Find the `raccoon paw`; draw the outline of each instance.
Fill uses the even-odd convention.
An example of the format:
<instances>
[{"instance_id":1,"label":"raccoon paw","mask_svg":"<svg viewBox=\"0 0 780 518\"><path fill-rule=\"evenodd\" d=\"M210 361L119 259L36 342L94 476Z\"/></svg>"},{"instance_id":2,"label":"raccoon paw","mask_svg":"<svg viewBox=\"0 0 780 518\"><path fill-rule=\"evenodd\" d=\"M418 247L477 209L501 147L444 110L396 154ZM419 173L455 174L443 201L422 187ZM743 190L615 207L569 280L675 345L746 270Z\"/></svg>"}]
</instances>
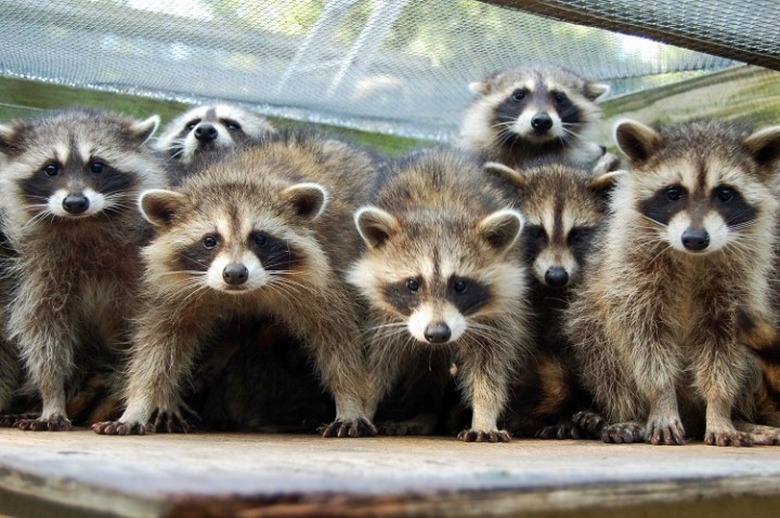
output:
<instances>
[{"instance_id":1,"label":"raccoon paw","mask_svg":"<svg viewBox=\"0 0 780 518\"><path fill-rule=\"evenodd\" d=\"M734 425L736 429L749 435L754 445L780 445L780 428L764 425L760 425L749 423L742 421L735 421Z\"/></svg>"},{"instance_id":2,"label":"raccoon paw","mask_svg":"<svg viewBox=\"0 0 780 518\"><path fill-rule=\"evenodd\" d=\"M16 426L21 429L27 431L69 431L73 429L71 422L68 418L60 414L54 414L46 419L41 418L35 419L28 419L24 418L17 421Z\"/></svg>"},{"instance_id":3,"label":"raccoon paw","mask_svg":"<svg viewBox=\"0 0 780 518\"><path fill-rule=\"evenodd\" d=\"M734 430L726 431L711 431L707 430L704 439L705 444L717 446L733 446L737 447L742 446L753 446L754 443L751 434Z\"/></svg>"},{"instance_id":4,"label":"raccoon paw","mask_svg":"<svg viewBox=\"0 0 780 518\"><path fill-rule=\"evenodd\" d=\"M32 420L36 419L34 414L6 414L4 415L0 415L0 428L18 427L19 422L25 419Z\"/></svg>"},{"instance_id":5,"label":"raccoon paw","mask_svg":"<svg viewBox=\"0 0 780 518\"><path fill-rule=\"evenodd\" d=\"M187 420L179 409L166 411L158 410L153 414L151 423L146 425L146 431L152 433L188 433L196 430L196 427ZM189 413L195 417L195 413L190 410Z\"/></svg>"},{"instance_id":6,"label":"raccoon paw","mask_svg":"<svg viewBox=\"0 0 780 518\"><path fill-rule=\"evenodd\" d=\"M466 442L488 442L492 443L503 442L511 442L511 437L507 431L503 430L498 430L484 431L480 430L464 429L457 436L459 440Z\"/></svg>"},{"instance_id":7,"label":"raccoon paw","mask_svg":"<svg viewBox=\"0 0 780 518\"><path fill-rule=\"evenodd\" d=\"M96 433L102 435L119 435L123 436L128 435L144 435L146 432L146 426L143 424L138 422L132 423L126 423L119 421L105 421L94 423L91 428Z\"/></svg>"},{"instance_id":8,"label":"raccoon paw","mask_svg":"<svg viewBox=\"0 0 780 518\"><path fill-rule=\"evenodd\" d=\"M636 423L628 422L630 423L621 423L604 426L601 432L601 438L603 442L619 444L624 443L631 443L644 442L644 427Z\"/></svg>"},{"instance_id":9,"label":"raccoon paw","mask_svg":"<svg viewBox=\"0 0 780 518\"><path fill-rule=\"evenodd\" d=\"M535 438L546 439L558 439L562 440L567 439L579 439L583 438L580 428L572 423L568 424L561 424L545 427L539 430L535 434Z\"/></svg>"},{"instance_id":10,"label":"raccoon paw","mask_svg":"<svg viewBox=\"0 0 780 518\"><path fill-rule=\"evenodd\" d=\"M362 417L352 421L346 421L338 419L327 425L320 426L317 430L324 438L336 437L364 437L377 435L378 431L375 425L366 418Z\"/></svg>"},{"instance_id":11,"label":"raccoon paw","mask_svg":"<svg viewBox=\"0 0 780 518\"><path fill-rule=\"evenodd\" d=\"M676 419L671 422L661 421L652 421L648 422L645 437L647 443L655 445L680 445L685 444L685 432L681 423Z\"/></svg>"},{"instance_id":12,"label":"raccoon paw","mask_svg":"<svg viewBox=\"0 0 780 518\"><path fill-rule=\"evenodd\" d=\"M593 437L600 437L606 425L606 422L600 414L590 411L581 411L574 414L572 418L573 424L578 428Z\"/></svg>"}]
</instances>

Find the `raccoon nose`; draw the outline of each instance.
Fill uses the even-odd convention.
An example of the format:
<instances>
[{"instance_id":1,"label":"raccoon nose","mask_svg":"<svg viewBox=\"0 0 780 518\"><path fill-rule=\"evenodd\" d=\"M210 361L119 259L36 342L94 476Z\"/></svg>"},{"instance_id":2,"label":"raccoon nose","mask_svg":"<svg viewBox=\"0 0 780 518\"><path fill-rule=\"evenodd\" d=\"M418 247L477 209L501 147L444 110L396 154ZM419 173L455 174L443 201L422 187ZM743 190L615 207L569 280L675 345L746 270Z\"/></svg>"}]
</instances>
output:
<instances>
[{"instance_id":1,"label":"raccoon nose","mask_svg":"<svg viewBox=\"0 0 780 518\"><path fill-rule=\"evenodd\" d=\"M68 213L76 215L84 213L89 207L89 199L83 195L76 195L70 194L65 197L62 203L63 209Z\"/></svg>"},{"instance_id":2,"label":"raccoon nose","mask_svg":"<svg viewBox=\"0 0 780 518\"><path fill-rule=\"evenodd\" d=\"M687 229L682 234L682 242L684 247L688 250L696 252L704 250L708 247L710 239L708 232L703 229Z\"/></svg>"},{"instance_id":3,"label":"raccoon nose","mask_svg":"<svg viewBox=\"0 0 780 518\"><path fill-rule=\"evenodd\" d=\"M203 142L208 142L212 141L216 139L218 135L218 131L213 125L209 124L201 124L195 128L194 134L195 138Z\"/></svg>"},{"instance_id":4,"label":"raccoon nose","mask_svg":"<svg viewBox=\"0 0 780 518\"><path fill-rule=\"evenodd\" d=\"M531 124L532 128L538 132L543 132L549 130L553 125L553 120L547 113L543 112L539 112L533 116L531 120Z\"/></svg>"},{"instance_id":5,"label":"raccoon nose","mask_svg":"<svg viewBox=\"0 0 780 518\"><path fill-rule=\"evenodd\" d=\"M451 335L451 329L444 323L434 323L427 326L424 332L424 336L429 343L444 343L448 341Z\"/></svg>"},{"instance_id":6,"label":"raccoon nose","mask_svg":"<svg viewBox=\"0 0 780 518\"><path fill-rule=\"evenodd\" d=\"M566 270L562 267L550 267L545 274L545 280L546 284L552 287L561 287L565 286L568 282L569 276Z\"/></svg>"},{"instance_id":7,"label":"raccoon nose","mask_svg":"<svg viewBox=\"0 0 780 518\"><path fill-rule=\"evenodd\" d=\"M237 263L229 263L223 270L222 276L225 282L230 285L240 285L244 283L248 280L248 270L243 264Z\"/></svg>"}]
</instances>

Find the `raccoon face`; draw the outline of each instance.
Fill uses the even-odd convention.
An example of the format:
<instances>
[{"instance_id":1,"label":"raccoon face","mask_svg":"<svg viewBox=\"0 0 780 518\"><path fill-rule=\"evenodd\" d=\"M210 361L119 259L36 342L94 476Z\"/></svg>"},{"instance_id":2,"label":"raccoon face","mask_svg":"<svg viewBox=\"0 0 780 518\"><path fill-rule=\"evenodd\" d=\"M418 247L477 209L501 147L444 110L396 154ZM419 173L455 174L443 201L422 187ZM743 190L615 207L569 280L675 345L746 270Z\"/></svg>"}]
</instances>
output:
<instances>
[{"instance_id":1,"label":"raccoon face","mask_svg":"<svg viewBox=\"0 0 780 518\"><path fill-rule=\"evenodd\" d=\"M156 169L140 148L154 131L159 121L157 116L138 122L99 119L94 115L75 113L43 121L37 126L24 126L0 129L4 141L0 146L7 151L8 162L6 173L15 200L30 218L79 219L114 213L130 208L137 191L150 169Z\"/></svg>"},{"instance_id":2,"label":"raccoon face","mask_svg":"<svg viewBox=\"0 0 780 518\"><path fill-rule=\"evenodd\" d=\"M265 133L273 131L272 127L263 117L242 109L227 105L216 105L199 107L189 111L172 121L158 141L157 147L168 152L175 158L185 164L190 163L199 152L217 148L230 148L259 137Z\"/></svg>"},{"instance_id":3,"label":"raccoon face","mask_svg":"<svg viewBox=\"0 0 780 518\"><path fill-rule=\"evenodd\" d=\"M518 189L521 208L527 222L523 232L525 261L530 268L535 280L541 285L553 288L566 288L578 280L581 267L594 242L598 228L606 218L608 198L618 178L623 175L624 171L614 171L595 176L582 169L556 162L545 163L519 171L496 162L487 162L482 166L486 170L507 180Z\"/></svg>"},{"instance_id":4,"label":"raccoon face","mask_svg":"<svg viewBox=\"0 0 780 518\"><path fill-rule=\"evenodd\" d=\"M375 307L406 328L409 334L420 343L441 344L456 342L470 330L478 330L480 319L495 312L508 292L519 293L522 289L522 268L519 272L507 253L522 232L523 217L514 210L498 211L485 218L472 228L439 220L421 225L405 224L389 213L375 207L366 207L356 212L355 221L360 233L369 248L364 257L355 263L348 276L348 281L357 287Z\"/></svg>"},{"instance_id":5,"label":"raccoon face","mask_svg":"<svg viewBox=\"0 0 780 518\"><path fill-rule=\"evenodd\" d=\"M470 85L472 91L481 95L483 100L493 105L491 126L497 129L501 140L511 144L514 140L523 140L537 145L557 141L567 141L580 132L584 124L594 119L598 111L593 101L607 91L608 86L597 83L588 83L570 73L559 69L539 70L528 69L499 74L483 82Z\"/></svg>"},{"instance_id":6,"label":"raccoon face","mask_svg":"<svg viewBox=\"0 0 780 518\"><path fill-rule=\"evenodd\" d=\"M619 146L636 168L632 174L637 193L637 209L644 219L652 225L659 237L677 251L697 255L717 252L731 245L739 246L740 240L750 236L759 219L766 213L773 196L767 187L772 176L772 168L761 165L775 160L780 154L780 128L775 128L773 132L758 132L745 138L733 137L730 142L713 128L708 130L695 126L690 129L689 139L700 138L704 144L693 143L686 149L671 152L665 148L668 137L651 128L632 121L626 121L617 126L616 137Z\"/></svg>"},{"instance_id":7,"label":"raccoon face","mask_svg":"<svg viewBox=\"0 0 780 518\"><path fill-rule=\"evenodd\" d=\"M268 286L278 286L282 292L286 289L279 284L294 282L294 273L302 268L305 256L312 255L298 237L294 229L275 218L257 210L253 202L242 197L242 193L222 193L229 199L219 204L200 204L183 193L164 190L150 190L143 192L138 203L144 217L162 231L161 238L150 246L149 257L164 264L167 269L204 287L230 294L245 293ZM279 196L282 203L288 204L297 217L309 221L316 219L324 209L327 199L325 189L317 184L303 183L285 189ZM232 194L234 203L229 201Z\"/></svg>"}]
</instances>

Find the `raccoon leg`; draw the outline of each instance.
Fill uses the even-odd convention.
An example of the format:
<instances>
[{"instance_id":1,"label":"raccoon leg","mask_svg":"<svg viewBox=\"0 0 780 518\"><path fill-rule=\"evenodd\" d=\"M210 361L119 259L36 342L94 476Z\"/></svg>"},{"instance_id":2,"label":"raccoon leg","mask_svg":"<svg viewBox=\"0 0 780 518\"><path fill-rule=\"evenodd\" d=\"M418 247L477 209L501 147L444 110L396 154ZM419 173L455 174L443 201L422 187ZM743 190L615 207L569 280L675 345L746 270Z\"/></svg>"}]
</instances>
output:
<instances>
[{"instance_id":1,"label":"raccoon leg","mask_svg":"<svg viewBox=\"0 0 780 518\"><path fill-rule=\"evenodd\" d=\"M502 354L480 355L472 351L471 357L457 364L462 365L463 385L463 391L470 401L473 412L471 428L461 431L458 435L458 439L467 442L511 442L510 434L505 430L498 430L497 421L504 409L507 399L509 372L508 368L511 363L510 358L499 358ZM489 348L476 348L483 351Z\"/></svg>"},{"instance_id":2,"label":"raccoon leg","mask_svg":"<svg viewBox=\"0 0 780 518\"><path fill-rule=\"evenodd\" d=\"M128 371L128 378L124 394L128 406L117 421L107 421L94 424L92 428L98 434L114 435L143 434L150 432L189 432L191 427L183 412L188 410L181 401L180 384L190 372L203 337L208 331L203 322L169 320L164 304L160 305L142 317ZM171 321L178 321L173 327Z\"/></svg>"},{"instance_id":3,"label":"raccoon leg","mask_svg":"<svg viewBox=\"0 0 780 518\"><path fill-rule=\"evenodd\" d=\"M645 440L651 444L658 445L662 444L669 445L679 445L685 443L685 432L680 418L678 409L675 388L672 386L662 390L655 398L650 398L651 403L651 407L645 428Z\"/></svg>"},{"instance_id":4,"label":"raccoon leg","mask_svg":"<svg viewBox=\"0 0 780 518\"><path fill-rule=\"evenodd\" d=\"M18 427L25 430L40 431L59 431L73 429L67 414L66 404L65 381L74 370L74 351L77 338L74 334L73 317L68 311L68 303L43 298L28 284L23 284L11 309L9 330L15 337L31 377L40 393L42 401L42 411L38 419L20 419L17 423Z\"/></svg>"}]
</instances>

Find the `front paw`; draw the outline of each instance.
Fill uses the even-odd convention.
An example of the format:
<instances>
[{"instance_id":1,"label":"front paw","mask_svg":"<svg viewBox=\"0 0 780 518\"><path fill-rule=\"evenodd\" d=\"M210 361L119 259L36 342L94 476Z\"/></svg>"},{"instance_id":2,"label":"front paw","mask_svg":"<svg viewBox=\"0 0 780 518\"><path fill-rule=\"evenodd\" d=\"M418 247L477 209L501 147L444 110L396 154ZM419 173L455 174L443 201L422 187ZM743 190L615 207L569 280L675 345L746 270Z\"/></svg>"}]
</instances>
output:
<instances>
[{"instance_id":1,"label":"front paw","mask_svg":"<svg viewBox=\"0 0 780 518\"><path fill-rule=\"evenodd\" d=\"M194 431L196 428L189 420L184 417L181 411L177 410L157 411L153 414L151 423L146 426L147 432L154 433L188 433ZM194 411L189 413L195 417Z\"/></svg>"},{"instance_id":2,"label":"front paw","mask_svg":"<svg viewBox=\"0 0 780 518\"><path fill-rule=\"evenodd\" d=\"M666 420L652 420L647 423L645 441L654 445L680 445L685 444L685 433L684 428L678 419L674 419L670 421Z\"/></svg>"},{"instance_id":3,"label":"front paw","mask_svg":"<svg viewBox=\"0 0 780 518\"><path fill-rule=\"evenodd\" d=\"M634 422L629 422L604 426L601 431L601 438L603 442L619 444L626 443L633 443L644 442L644 435L645 437L644 427Z\"/></svg>"},{"instance_id":4,"label":"front paw","mask_svg":"<svg viewBox=\"0 0 780 518\"><path fill-rule=\"evenodd\" d=\"M15 426L26 431L69 431L73 429L71 422L68 418L60 414L54 414L47 418L29 419L23 418L16 421Z\"/></svg>"},{"instance_id":5,"label":"front paw","mask_svg":"<svg viewBox=\"0 0 780 518\"><path fill-rule=\"evenodd\" d=\"M574 425L581 430L585 431L590 436L596 438L600 437L607 423L606 422L602 415L592 411L579 411L572 416L572 420Z\"/></svg>"},{"instance_id":6,"label":"front paw","mask_svg":"<svg viewBox=\"0 0 780 518\"><path fill-rule=\"evenodd\" d=\"M316 430L325 438L336 437L364 437L377 435L378 431L376 427L372 422L363 416L354 420L346 420L338 419L327 425L323 425Z\"/></svg>"},{"instance_id":7,"label":"front paw","mask_svg":"<svg viewBox=\"0 0 780 518\"><path fill-rule=\"evenodd\" d=\"M101 435L119 435L123 436L128 435L146 435L146 426L140 422L129 423L118 421L104 421L95 423L92 426L92 430Z\"/></svg>"},{"instance_id":8,"label":"front paw","mask_svg":"<svg viewBox=\"0 0 780 518\"><path fill-rule=\"evenodd\" d=\"M582 430L574 424L569 422L570 423L558 423L560 424L545 427L539 430L535 434L535 438L546 439L558 439L562 440L569 439L582 439Z\"/></svg>"},{"instance_id":9,"label":"front paw","mask_svg":"<svg viewBox=\"0 0 780 518\"><path fill-rule=\"evenodd\" d=\"M464 429L457 436L459 440L466 442L488 442L492 443L503 442L511 442L511 437L507 431L503 430L492 430L488 431L468 429Z\"/></svg>"},{"instance_id":10,"label":"front paw","mask_svg":"<svg viewBox=\"0 0 780 518\"><path fill-rule=\"evenodd\" d=\"M18 427L19 422L23 420L35 420L35 414L5 414L0 416L0 428Z\"/></svg>"},{"instance_id":11,"label":"front paw","mask_svg":"<svg viewBox=\"0 0 780 518\"><path fill-rule=\"evenodd\" d=\"M733 430L707 430L705 434L704 441L707 445L722 446L753 446L754 442L750 434L732 429Z\"/></svg>"}]
</instances>

